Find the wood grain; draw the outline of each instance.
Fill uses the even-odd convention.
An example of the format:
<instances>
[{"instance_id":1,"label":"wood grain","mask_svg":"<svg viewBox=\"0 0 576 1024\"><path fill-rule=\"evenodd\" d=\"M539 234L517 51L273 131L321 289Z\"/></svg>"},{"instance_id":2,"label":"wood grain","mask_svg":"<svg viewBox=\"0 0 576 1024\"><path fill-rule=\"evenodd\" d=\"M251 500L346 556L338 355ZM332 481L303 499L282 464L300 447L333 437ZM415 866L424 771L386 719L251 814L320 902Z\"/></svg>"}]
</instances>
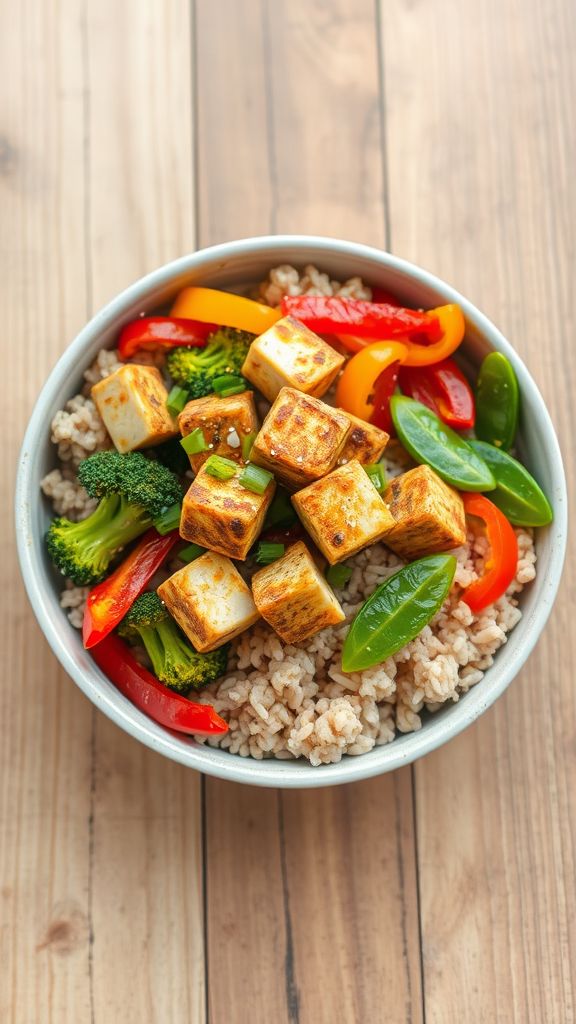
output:
<instances>
[{"instance_id":1,"label":"wood grain","mask_svg":"<svg viewBox=\"0 0 576 1024\"><path fill-rule=\"evenodd\" d=\"M538 649L506 695L476 726L414 768L355 786L307 793L260 791L199 777L150 753L97 714L59 668L34 621L20 581L9 527L0 532L0 556L7 580L0 596L4 679L0 691L0 1020L16 1024L105 1024L109 1021L209 1024L350 1022L575 1024L575 836L574 541L560 599ZM65 345L97 307L135 278L176 255L202 244L269 231L319 232L385 245L452 281L500 325L534 371L558 427L568 467L575 463L573 307L576 134L574 119L576 20L571 2L412 0L291 0L180 0L24 1L0 6L0 286L4 319L0 499L11 507L16 460L26 419L46 375Z\"/></svg>"},{"instance_id":2,"label":"wood grain","mask_svg":"<svg viewBox=\"0 0 576 1024\"><path fill-rule=\"evenodd\" d=\"M384 1000L389 1023L422 1020L411 776L410 771L353 788L278 796L206 780L206 858L209 991L210 1020L244 1024L247 1006L257 1007L256 1019L304 1023L325 1019L337 1024L377 1018ZM199 1L197 8L198 68L197 80L200 244L273 230L333 234L383 245L385 240L377 26L373 4L362 1L351 10L344 0L328 4L235 4L233 0ZM250 50L248 68L238 54ZM230 988L221 984L222 975L231 978ZM221 24L231 25L230 33L222 33Z\"/></svg>"},{"instance_id":3,"label":"wood grain","mask_svg":"<svg viewBox=\"0 0 576 1024\"><path fill-rule=\"evenodd\" d=\"M0 1018L15 1024L54 1021L205 1021L200 800L200 778L144 749L96 713L56 665L25 602L8 531L0 542L9 577L2 613L2 635L10 671L2 689L0 868L2 955L0 965ZM27 0L9 13L4 5L3 66L11 84L3 93L0 126L0 194L2 202L2 295L9 326L3 352L19 351L17 372L3 400L10 460L2 459L2 499L11 504L13 472L27 411L55 359L92 311L133 279L194 246L190 68L191 32L189 5L184 2L65 5Z\"/></svg>"},{"instance_id":4,"label":"wood grain","mask_svg":"<svg viewBox=\"0 0 576 1024\"><path fill-rule=\"evenodd\" d=\"M574 51L576 24L571 6L558 1L525 9L512 2L453 5L445 0L419 5L392 0L383 4L382 36L387 96L387 128L392 246L395 251L437 271L466 293L499 324L528 363L542 389L559 430L568 468L574 465L574 363L565 356L573 347L572 277L575 269L572 228L576 214L576 194L569 178L576 154L576 130L567 105L575 93ZM474 728L416 766L418 839L426 1015L427 1022L512 1020L565 1022L574 1020L575 891L574 886L576 800L574 730L575 694L570 667L575 657L573 561L570 557L559 602L538 648L507 694Z\"/></svg>"}]
</instances>

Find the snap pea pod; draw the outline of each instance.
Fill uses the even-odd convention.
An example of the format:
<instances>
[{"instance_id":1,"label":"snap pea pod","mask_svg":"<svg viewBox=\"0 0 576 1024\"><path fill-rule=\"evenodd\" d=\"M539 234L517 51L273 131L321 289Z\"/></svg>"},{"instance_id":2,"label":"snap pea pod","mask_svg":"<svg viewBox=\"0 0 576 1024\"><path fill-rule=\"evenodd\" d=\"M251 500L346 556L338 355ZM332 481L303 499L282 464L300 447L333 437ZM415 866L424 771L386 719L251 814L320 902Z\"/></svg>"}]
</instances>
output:
<instances>
[{"instance_id":1,"label":"snap pea pod","mask_svg":"<svg viewBox=\"0 0 576 1024\"><path fill-rule=\"evenodd\" d=\"M438 554L425 557L405 566L382 583L367 600L355 617L345 640L342 656L342 667L345 672L353 672L369 668L381 662L399 650L417 636L438 610L447 595L453 580L456 567L456 558L449 554Z\"/></svg>"},{"instance_id":2,"label":"snap pea pod","mask_svg":"<svg viewBox=\"0 0 576 1024\"><path fill-rule=\"evenodd\" d=\"M435 470L441 478L458 489L465 491L488 491L496 487L496 482L488 466L463 438L440 420L438 416L424 405L408 397L397 395L391 399L390 406L395 427L401 443L418 463L425 463Z\"/></svg>"},{"instance_id":3,"label":"snap pea pod","mask_svg":"<svg viewBox=\"0 0 576 1024\"><path fill-rule=\"evenodd\" d=\"M504 354L495 351L486 356L481 365L477 380L476 391L476 416L475 431L478 438L499 448L509 449L513 444L517 429L519 412L519 387L515 372L510 362Z\"/></svg>"},{"instance_id":4,"label":"snap pea pod","mask_svg":"<svg viewBox=\"0 0 576 1024\"><path fill-rule=\"evenodd\" d=\"M490 492L490 499L504 514L512 524L537 527L546 525L553 520L553 511L548 499L536 481L524 466L506 452L482 441L470 441L471 445L477 453L489 466L496 481L496 489Z\"/></svg>"}]
</instances>

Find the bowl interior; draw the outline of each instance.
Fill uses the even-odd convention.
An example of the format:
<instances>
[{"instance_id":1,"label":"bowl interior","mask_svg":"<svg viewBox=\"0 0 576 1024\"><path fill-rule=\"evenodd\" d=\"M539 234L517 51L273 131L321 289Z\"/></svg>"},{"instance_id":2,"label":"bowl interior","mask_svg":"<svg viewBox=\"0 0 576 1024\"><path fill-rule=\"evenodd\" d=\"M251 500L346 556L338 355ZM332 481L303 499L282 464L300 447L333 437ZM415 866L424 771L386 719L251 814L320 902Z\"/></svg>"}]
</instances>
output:
<instances>
[{"instance_id":1,"label":"bowl interior","mask_svg":"<svg viewBox=\"0 0 576 1024\"><path fill-rule=\"evenodd\" d=\"M566 531L566 493L562 463L554 431L541 395L520 359L498 331L472 304L431 274L377 250L331 239L280 236L225 244L180 259L137 282L97 314L65 352L46 383L33 412L21 454L16 494L16 526L23 576L35 614L54 651L68 673L99 708L133 736L171 758L213 775L259 785L308 787L348 782L394 769L434 749L471 723L499 696L519 670L537 640L552 606L562 569ZM520 383L522 406L519 445L525 463L550 497L555 513L554 523L537 534L538 573L535 582L520 595L523 617L479 685L471 689L457 704L450 703L426 718L421 731L397 737L392 744L376 748L361 757L346 757L338 764L313 768L305 761L253 760L213 749L157 726L118 692L83 649L79 632L71 628L57 601L62 582L45 555L43 537L51 515L47 502L40 497L39 481L55 464L54 448L49 439L49 424L55 412L82 387L82 373L102 347L113 347L121 326L140 314L153 312L170 300L182 286L193 283L242 291L264 278L271 266L287 262L301 267L311 262L340 281L355 275L394 292L409 305L431 307L447 302L460 302L468 322L464 358L474 366L494 347L504 352L514 364Z\"/></svg>"}]
</instances>

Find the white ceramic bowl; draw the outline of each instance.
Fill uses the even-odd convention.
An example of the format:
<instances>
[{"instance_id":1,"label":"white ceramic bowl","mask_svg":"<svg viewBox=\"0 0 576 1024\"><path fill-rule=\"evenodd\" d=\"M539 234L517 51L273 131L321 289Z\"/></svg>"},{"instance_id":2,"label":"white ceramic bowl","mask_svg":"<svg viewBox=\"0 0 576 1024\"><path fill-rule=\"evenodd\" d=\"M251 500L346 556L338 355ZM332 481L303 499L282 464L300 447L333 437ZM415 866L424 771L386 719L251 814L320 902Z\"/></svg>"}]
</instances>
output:
<instances>
[{"instance_id":1,"label":"white ceramic bowl","mask_svg":"<svg viewBox=\"0 0 576 1024\"><path fill-rule=\"evenodd\" d=\"M442 745L477 719L503 692L529 656L548 618L559 584L565 552L567 513L565 477L558 442L544 402L525 365L493 324L456 291L431 274L389 254L359 244L313 236L279 236L247 239L215 246L174 261L133 284L98 313L69 346L46 381L30 419L21 454L16 489L16 528L21 569L31 603L41 628L62 665L93 703L130 735L168 757L206 773L226 779L263 786L316 787L355 781L401 767ZM55 462L48 426L54 413L80 388L83 371L103 346L112 347L122 326L140 314L160 307L186 284L238 289L264 278L270 268L281 263L316 265L341 281L356 274L391 291L410 305L430 308L450 301L461 304L468 322L465 355L476 365L491 348L504 352L512 362L518 376L523 401L519 444L526 464L534 472L554 506L554 524L537 532L538 570L535 582L521 595L523 616L479 685L423 722L423 728L359 757L344 757L338 764L312 768L306 761L252 760L217 750L169 732L154 723L118 692L83 649L80 633L71 627L57 600L61 583L46 557L43 538L51 513L41 494L38 483Z\"/></svg>"}]
</instances>

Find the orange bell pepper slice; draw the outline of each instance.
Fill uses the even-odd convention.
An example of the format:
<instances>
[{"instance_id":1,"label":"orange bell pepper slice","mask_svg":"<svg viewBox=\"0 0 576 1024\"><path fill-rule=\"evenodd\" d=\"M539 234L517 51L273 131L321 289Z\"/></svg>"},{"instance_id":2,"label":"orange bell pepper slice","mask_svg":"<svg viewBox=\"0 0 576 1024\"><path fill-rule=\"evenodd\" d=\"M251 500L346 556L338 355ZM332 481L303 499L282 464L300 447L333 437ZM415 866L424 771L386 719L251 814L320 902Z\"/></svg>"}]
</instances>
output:
<instances>
[{"instance_id":1,"label":"orange bell pepper slice","mask_svg":"<svg viewBox=\"0 0 576 1024\"><path fill-rule=\"evenodd\" d=\"M338 382L336 394L336 405L345 411L368 422L374 411L374 394L377 380L385 369L395 362L403 363L407 354L408 346L402 342L390 341L379 341L366 346L349 360Z\"/></svg>"},{"instance_id":2,"label":"orange bell pepper slice","mask_svg":"<svg viewBox=\"0 0 576 1024\"><path fill-rule=\"evenodd\" d=\"M242 296L214 289L199 287L187 287L178 294L170 312L171 317L182 318L230 327L249 332L258 335L262 334L281 318L280 311Z\"/></svg>"},{"instance_id":3,"label":"orange bell pepper slice","mask_svg":"<svg viewBox=\"0 0 576 1024\"><path fill-rule=\"evenodd\" d=\"M437 317L443 332L440 340L429 345L407 342L407 353L404 365L409 366L429 366L441 361L452 355L462 342L465 332L465 321L461 308L456 304L448 304L429 311L430 316Z\"/></svg>"},{"instance_id":4,"label":"orange bell pepper slice","mask_svg":"<svg viewBox=\"0 0 576 1024\"><path fill-rule=\"evenodd\" d=\"M518 547L516 534L510 523L498 507L486 497L476 493L469 492L461 494L466 515L480 518L486 524L486 534L490 548L489 554L485 563L483 575L471 584L463 591L462 598L468 605L471 611L476 614L494 602L503 595L514 578L516 573L518 558Z\"/></svg>"}]
</instances>

